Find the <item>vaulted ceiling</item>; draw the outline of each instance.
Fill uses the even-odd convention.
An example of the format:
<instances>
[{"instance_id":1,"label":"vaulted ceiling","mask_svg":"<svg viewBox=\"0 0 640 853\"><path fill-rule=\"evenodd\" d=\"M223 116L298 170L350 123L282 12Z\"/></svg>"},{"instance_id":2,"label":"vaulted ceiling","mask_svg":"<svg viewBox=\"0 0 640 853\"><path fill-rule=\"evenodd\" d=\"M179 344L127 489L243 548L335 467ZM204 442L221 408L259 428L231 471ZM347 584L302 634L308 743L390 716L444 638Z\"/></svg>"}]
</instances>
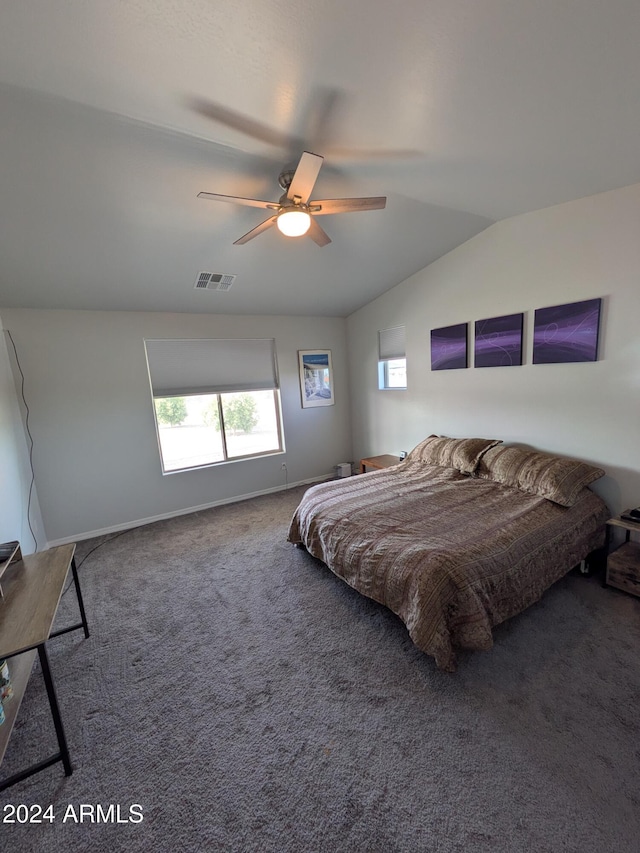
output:
<instances>
[{"instance_id":1,"label":"vaulted ceiling","mask_svg":"<svg viewBox=\"0 0 640 853\"><path fill-rule=\"evenodd\" d=\"M0 0L0 306L345 316L501 218L640 181L640 4L635 0L400 0L299 0ZM306 149L325 156L315 197L387 195L385 210L324 216L322 224L333 241L322 249L307 238L287 238L272 229L241 247L232 242L265 218L264 211L197 199L198 191L278 200L277 176ZM238 275L229 292L193 289L200 271Z\"/></svg>"}]
</instances>

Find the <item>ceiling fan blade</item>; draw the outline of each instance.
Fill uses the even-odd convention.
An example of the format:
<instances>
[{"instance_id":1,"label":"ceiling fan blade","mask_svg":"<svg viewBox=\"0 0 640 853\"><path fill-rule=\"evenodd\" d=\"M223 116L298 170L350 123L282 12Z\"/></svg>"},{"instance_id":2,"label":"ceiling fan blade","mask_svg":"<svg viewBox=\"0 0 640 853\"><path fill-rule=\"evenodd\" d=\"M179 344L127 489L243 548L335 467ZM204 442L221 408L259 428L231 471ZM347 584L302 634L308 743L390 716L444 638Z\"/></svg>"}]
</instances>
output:
<instances>
[{"instance_id":1,"label":"ceiling fan blade","mask_svg":"<svg viewBox=\"0 0 640 853\"><path fill-rule=\"evenodd\" d=\"M412 159L420 157L424 157L424 152L417 149L363 149L340 147L326 145L323 149L326 156L330 159L332 163L337 162L344 164L356 165L361 163L397 160Z\"/></svg>"},{"instance_id":2,"label":"ceiling fan blade","mask_svg":"<svg viewBox=\"0 0 640 853\"><path fill-rule=\"evenodd\" d=\"M322 228L315 220L313 216L311 216L311 223L307 235L318 245L322 247L332 242L331 239Z\"/></svg>"},{"instance_id":3,"label":"ceiling fan blade","mask_svg":"<svg viewBox=\"0 0 640 853\"><path fill-rule=\"evenodd\" d=\"M334 199L314 200L309 207L314 215L322 215L382 209L386 206L386 197L363 197L361 198L350 198Z\"/></svg>"},{"instance_id":4,"label":"ceiling fan blade","mask_svg":"<svg viewBox=\"0 0 640 853\"><path fill-rule=\"evenodd\" d=\"M291 137L258 121L217 103L200 98L192 98L188 100L189 106L199 114L240 132L245 135L272 146L288 151L293 141Z\"/></svg>"},{"instance_id":5,"label":"ceiling fan blade","mask_svg":"<svg viewBox=\"0 0 640 853\"><path fill-rule=\"evenodd\" d=\"M278 216L274 216L267 219L235 241L233 245L242 245L267 230L275 224Z\"/></svg>"},{"instance_id":6,"label":"ceiling fan blade","mask_svg":"<svg viewBox=\"0 0 640 853\"><path fill-rule=\"evenodd\" d=\"M298 150L324 150L330 144L330 140L336 137L335 119L336 113L344 99L344 93L336 88L321 87L311 93L305 109L303 123L301 128L306 144L301 145Z\"/></svg>"},{"instance_id":7,"label":"ceiling fan blade","mask_svg":"<svg viewBox=\"0 0 640 853\"><path fill-rule=\"evenodd\" d=\"M272 209L277 210L279 206L277 203L262 200L237 197L206 192L199 192L197 198L204 198L216 201L220 201L233 203L265 209Z\"/></svg>"},{"instance_id":8,"label":"ceiling fan blade","mask_svg":"<svg viewBox=\"0 0 640 853\"><path fill-rule=\"evenodd\" d=\"M299 197L302 203L306 204L312 192L324 159L322 156L305 151L301 157L287 192L287 197L293 201L294 197Z\"/></svg>"}]
</instances>

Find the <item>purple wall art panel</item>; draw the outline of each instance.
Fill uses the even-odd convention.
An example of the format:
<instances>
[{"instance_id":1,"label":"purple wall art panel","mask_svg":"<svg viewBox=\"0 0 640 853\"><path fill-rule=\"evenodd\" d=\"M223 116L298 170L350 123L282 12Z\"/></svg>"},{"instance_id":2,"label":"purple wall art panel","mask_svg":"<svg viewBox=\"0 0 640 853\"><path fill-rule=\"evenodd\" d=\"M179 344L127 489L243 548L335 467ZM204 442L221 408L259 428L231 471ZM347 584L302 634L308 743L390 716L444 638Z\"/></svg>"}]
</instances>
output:
<instances>
[{"instance_id":1,"label":"purple wall art panel","mask_svg":"<svg viewBox=\"0 0 640 853\"><path fill-rule=\"evenodd\" d=\"M533 357L533 364L552 363L589 362L597 360L598 335L601 298L535 310Z\"/></svg>"},{"instance_id":2,"label":"purple wall art panel","mask_svg":"<svg viewBox=\"0 0 640 853\"><path fill-rule=\"evenodd\" d=\"M466 323L431 330L431 364L432 370L467 368L467 323Z\"/></svg>"},{"instance_id":3,"label":"purple wall art panel","mask_svg":"<svg viewBox=\"0 0 640 853\"><path fill-rule=\"evenodd\" d=\"M474 367L514 366L522 364L523 313L519 313L475 321L475 334Z\"/></svg>"}]
</instances>

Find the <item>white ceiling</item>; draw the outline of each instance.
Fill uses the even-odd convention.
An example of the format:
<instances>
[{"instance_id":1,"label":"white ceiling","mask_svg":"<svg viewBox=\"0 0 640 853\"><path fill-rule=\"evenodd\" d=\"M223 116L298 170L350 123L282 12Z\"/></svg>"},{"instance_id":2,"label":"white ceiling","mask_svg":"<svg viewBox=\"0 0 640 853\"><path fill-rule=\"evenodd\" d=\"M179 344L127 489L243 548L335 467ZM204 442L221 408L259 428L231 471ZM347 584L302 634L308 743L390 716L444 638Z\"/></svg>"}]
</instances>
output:
<instances>
[{"instance_id":1,"label":"white ceiling","mask_svg":"<svg viewBox=\"0 0 640 853\"><path fill-rule=\"evenodd\" d=\"M345 316L501 218L640 181L640 2L634 0L403 0L156 0L0 0L0 306ZM314 197L388 195L386 210L323 217L322 224L334 242L322 249L307 238L287 239L273 229L241 247L231 243L263 219L264 211L196 199L199 190L278 200L277 175L306 148L326 156ZM228 293L193 290L198 272L237 273L236 282Z\"/></svg>"}]
</instances>

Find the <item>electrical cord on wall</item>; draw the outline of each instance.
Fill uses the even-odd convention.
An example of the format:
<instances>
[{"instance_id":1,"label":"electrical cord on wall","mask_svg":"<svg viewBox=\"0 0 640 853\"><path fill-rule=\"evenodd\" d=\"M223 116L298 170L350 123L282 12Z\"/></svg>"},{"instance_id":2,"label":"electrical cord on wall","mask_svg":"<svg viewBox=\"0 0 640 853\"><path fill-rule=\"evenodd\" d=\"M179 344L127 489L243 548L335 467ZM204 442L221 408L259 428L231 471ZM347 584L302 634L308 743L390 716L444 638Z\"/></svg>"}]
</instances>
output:
<instances>
[{"instance_id":1,"label":"electrical cord on wall","mask_svg":"<svg viewBox=\"0 0 640 853\"><path fill-rule=\"evenodd\" d=\"M25 428L29 441L29 461L31 476L27 507L27 520L30 532L34 541L36 552L38 549L38 542L33 529L30 518L32 498L35 479L35 475L33 461L33 450L34 444L29 425L30 410L24 393L25 377L22 369L14 340L9 330L4 330L12 345L16 362L21 378L21 384L20 391L25 411ZM84 556L76 565L76 571L95 550L129 532L130 528L117 532L114 536L99 543L89 550ZM73 582L73 578L71 578L61 597L65 595Z\"/></svg>"},{"instance_id":2,"label":"electrical cord on wall","mask_svg":"<svg viewBox=\"0 0 640 853\"><path fill-rule=\"evenodd\" d=\"M27 508L27 518L28 526L34 541L36 552L38 549L38 543L30 520L32 497L35 479L33 460L33 439L29 425L29 419L30 411L26 399L24 391L25 379L20 363L15 343L9 330L5 330L5 332L11 342L13 349L17 366L21 377L21 396L26 411L25 422L25 427L29 440L29 461L31 473L31 480L29 488Z\"/></svg>"}]
</instances>

